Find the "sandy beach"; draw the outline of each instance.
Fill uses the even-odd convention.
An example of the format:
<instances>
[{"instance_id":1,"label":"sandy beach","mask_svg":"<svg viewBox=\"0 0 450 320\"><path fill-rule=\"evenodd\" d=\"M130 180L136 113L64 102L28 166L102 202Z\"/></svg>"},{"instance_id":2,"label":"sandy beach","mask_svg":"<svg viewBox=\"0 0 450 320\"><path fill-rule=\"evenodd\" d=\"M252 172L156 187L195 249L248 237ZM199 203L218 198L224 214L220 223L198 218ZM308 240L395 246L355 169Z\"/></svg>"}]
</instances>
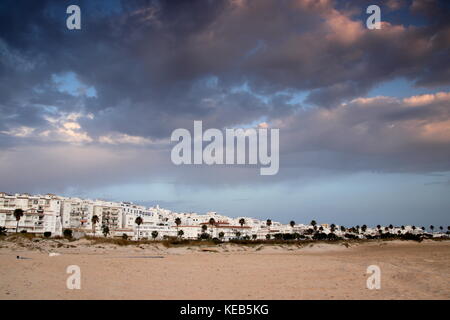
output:
<instances>
[{"instance_id":1,"label":"sandy beach","mask_svg":"<svg viewBox=\"0 0 450 320\"><path fill-rule=\"evenodd\" d=\"M305 246L289 245L269 245L246 246L227 244L209 247L199 246L167 248L161 245L120 246L108 244L92 244L87 240L68 241L62 240L45 240L35 241L26 240L16 243L0 241L0 299L7 299L450 299L450 241L424 241L420 243L408 241L376 241L364 243L351 243L349 247L342 244L331 244L319 243ZM366 286L367 275L366 270L369 265L378 265L381 270L381 290L369 290ZM81 289L69 290L66 286L67 275L66 270L69 265L78 265L81 271Z\"/></svg>"}]
</instances>

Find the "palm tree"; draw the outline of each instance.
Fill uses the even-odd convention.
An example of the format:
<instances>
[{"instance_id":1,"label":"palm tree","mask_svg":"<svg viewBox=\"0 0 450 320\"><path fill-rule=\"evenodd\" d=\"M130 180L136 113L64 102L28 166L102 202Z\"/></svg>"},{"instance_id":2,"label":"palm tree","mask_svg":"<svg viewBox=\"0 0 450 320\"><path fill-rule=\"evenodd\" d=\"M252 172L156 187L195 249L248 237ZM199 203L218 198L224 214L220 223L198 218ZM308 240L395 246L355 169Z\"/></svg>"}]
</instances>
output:
<instances>
[{"instance_id":1,"label":"palm tree","mask_svg":"<svg viewBox=\"0 0 450 320\"><path fill-rule=\"evenodd\" d=\"M443 230L443 226L440 226L439 228L442 232Z\"/></svg>"},{"instance_id":2,"label":"palm tree","mask_svg":"<svg viewBox=\"0 0 450 320\"><path fill-rule=\"evenodd\" d=\"M314 226L313 227L317 225L315 224L317 224L315 220L312 220L310 223L310 225Z\"/></svg>"},{"instance_id":3,"label":"palm tree","mask_svg":"<svg viewBox=\"0 0 450 320\"><path fill-rule=\"evenodd\" d=\"M95 238L95 234L96 230L95 226L99 221L99 217L96 215L94 215L91 220L92 223L92 227L94 236Z\"/></svg>"},{"instance_id":4,"label":"palm tree","mask_svg":"<svg viewBox=\"0 0 450 320\"><path fill-rule=\"evenodd\" d=\"M207 225L205 223L204 226L203 224L201 228L204 233L207 229Z\"/></svg>"},{"instance_id":5,"label":"palm tree","mask_svg":"<svg viewBox=\"0 0 450 320\"><path fill-rule=\"evenodd\" d=\"M22 209L18 208L16 209L15 209L13 213L15 217L17 222L16 227L16 233L18 232L18 228L19 222L21 218L24 214L24 211Z\"/></svg>"},{"instance_id":6,"label":"palm tree","mask_svg":"<svg viewBox=\"0 0 450 320\"><path fill-rule=\"evenodd\" d=\"M393 227L392 223L391 225L390 223L389 228L392 232Z\"/></svg>"},{"instance_id":7,"label":"palm tree","mask_svg":"<svg viewBox=\"0 0 450 320\"><path fill-rule=\"evenodd\" d=\"M433 233L434 227L433 225L430 225L430 229Z\"/></svg>"},{"instance_id":8,"label":"palm tree","mask_svg":"<svg viewBox=\"0 0 450 320\"><path fill-rule=\"evenodd\" d=\"M365 233L367 229L367 225L364 224L361 228L362 232Z\"/></svg>"},{"instance_id":9,"label":"palm tree","mask_svg":"<svg viewBox=\"0 0 450 320\"><path fill-rule=\"evenodd\" d=\"M181 220L178 216L175 220L175 225L176 223L177 228L178 230L178 228L181 223Z\"/></svg>"},{"instance_id":10,"label":"palm tree","mask_svg":"<svg viewBox=\"0 0 450 320\"><path fill-rule=\"evenodd\" d=\"M177 217L174 222L175 222L177 231L177 236L179 232L178 230L179 226L181 223L181 219L178 217Z\"/></svg>"},{"instance_id":11,"label":"palm tree","mask_svg":"<svg viewBox=\"0 0 450 320\"><path fill-rule=\"evenodd\" d=\"M290 221L290 225L293 229L296 223L295 222L295 221L291 220L293 221Z\"/></svg>"},{"instance_id":12,"label":"palm tree","mask_svg":"<svg viewBox=\"0 0 450 320\"><path fill-rule=\"evenodd\" d=\"M272 221L271 219L267 219L266 222L266 224L268 228L268 234L266 236L266 239L271 239L270 238L270 226L272 225ZM268 236L269 236L268 238L267 237Z\"/></svg>"},{"instance_id":13,"label":"palm tree","mask_svg":"<svg viewBox=\"0 0 450 320\"><path fill-rule=\"evenodd\" d=\"M183 234L184 236L184 231L183 230L179 230L177 233L180 238L182 238Z\"/></svg>"},{"instance_id":14,"label":"palm tree","mask_svg":"<svg viewBox=\"0 0 450 320\"><path fill-rule=\"evenodd\" d=\"M416 230L416 226L413 225L412 228L412 230Z\"/></svg>"},{"instance_id":15,"label":"palm tree","mask_svg":"<svg viewBox=\"0 0 450 320\"><path fill-rule=\"evenodd\" d=\"M330 225L330 229L332 233L334 233L336 229L336 225L334 223Z\"/></svg>"},{"instance_id":16,"label":"palm tree","mask_svg":"<svg viewBox=\"0 0 450 320\"><path fill-rule=\"evenodd\" d=\"M213 228L216 223L215 219L214 218L210 218L209 221L210 226L211 224L211 238L213 233Z\"/></svg>"},{"instance_id":17,"label":"palm tree","mask_svg":"<svg viewBox=\"0 0 450 320\"><path fill-rule=\"evenodd\" d=\"M345 226L341 226L340 228L341 232L345 232L346 230Z\"/></svg>"},{"instance_id":18,"label":"palm tree","mask_svg":"<svg viewBox=\"0 0 450 320\"><path fill-rule=\"evenodd\" d=\"M381 225L377 225L377 229L380 230L381 229Z\"/></svg>"},{"instance_id":19,"label":"palm tree","mask_svg":"<svg viewBox=\"0 0 450 320\"><path fill-rule=\"evenodd\" d=\"M238 239L240 238L241 234L239 231L236 231L235 234Z\"/></svg>"},{"instance_id":20,"label":"palm tree","mask_svg":"<svg viewBox=\"0 0 450 320\"><path fill-rule=\"evenodd\" d=\"M256 240L257 238L257 234L253 234L252 237L253 240Z\"/></svg>"},{"instance_id":21,"label":"palm tree","mask_svg":"<svg viewBox=\"0 0 450 320\"><path fill-rule=\"evenodd\" d=\"M244 218L240 218L239 221L240 226L241 224L241 228L243 228L243 226L244 226L246 222Z\"/></svg>"},{"instance_id":22,"label":"palm tree","mask_svg":"<svg viewBox=\"0 0 450 320\"><path fill-rule=\"evenodd\" d=\"M223 233L225 232L219 232L218 236L220 238L218 239L223 239L225 234Z\"/></svg>"},{"instance_id":23,"label":"palm tree","mask_svg":"<svg viewBox=\"0 0 450 320\"><path fill-rule=\"evenodd\" d=\"M158 232L157 231L153 231L151 234L152 238L155 240L158 236Z\"/></svg>"},{"instance_id":24,"label":"palm tree","mask_svg":"<svg viewBox=\"0 0 450 320\"><path fill-rule=\"evenodd\" d=\"M139 232L140 226L143 222L143 220L139 215L135 220L135 224L137 224L138 228L138 239L137 239L139 242Z\"/></svg>"},{"instance_id":25,"label":"palm tree","mask_svg":"<svg viewBox=\"0 0 450 320\"><path fill-rule=\"evenodd\" d=\"M405 230L405 226L403 224L401 227L402 230Z\"/></svg>"}]
</instances>

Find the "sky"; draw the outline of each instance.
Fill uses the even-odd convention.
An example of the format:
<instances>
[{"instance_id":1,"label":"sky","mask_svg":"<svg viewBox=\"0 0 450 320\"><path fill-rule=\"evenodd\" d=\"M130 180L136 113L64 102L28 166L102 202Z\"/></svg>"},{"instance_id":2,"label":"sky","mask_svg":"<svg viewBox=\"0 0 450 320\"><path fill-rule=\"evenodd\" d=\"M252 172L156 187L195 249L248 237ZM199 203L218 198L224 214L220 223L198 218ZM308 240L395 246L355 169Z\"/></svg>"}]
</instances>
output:
<instances>
[{"instance_id":1,"label":"sky","mask_svg":"<svg viewBox=\"0 0 450 320\"><path fill-rule=\"evenodd\" d=\"M98 1L11 1L0 2L0 192L56 193L61 195L135 202L185 212L215 211L232 217L245 216L287 222L307 223L312 220L345 225L379 224L450 225L450 5L448 1L428 0L367 1L307 0ZM174 165L171 160L171 133L178 128L193 129L194 120L202 120L204 129L274 127L280 131L280 167L277 175L261 176L257 167L246 165ZM77 4L81 10L81 30L67 30L67 6ZM381 29L368 29L366 8L374 3L381 8Z\"/></svg>"}]
</instances>

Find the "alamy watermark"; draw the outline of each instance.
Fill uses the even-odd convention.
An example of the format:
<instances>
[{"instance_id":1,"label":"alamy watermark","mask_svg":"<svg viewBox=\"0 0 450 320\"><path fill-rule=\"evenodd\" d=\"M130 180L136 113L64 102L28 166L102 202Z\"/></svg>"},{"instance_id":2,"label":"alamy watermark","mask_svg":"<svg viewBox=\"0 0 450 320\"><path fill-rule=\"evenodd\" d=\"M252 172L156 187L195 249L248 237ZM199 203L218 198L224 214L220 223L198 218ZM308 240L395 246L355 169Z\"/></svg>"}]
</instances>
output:
<instances>
[{"instance_id":1,"label":"alamy watermark","mask_svg":"<svg viewBox=\"0 0 450 320\"><path fill-rule=\"evenodd\" d=\"M377 5L371 5L367 7L366 12L368 14L372 14L367 18L366 23L366 27L371 30L377 29L381 29L381 10L379 6Z\"/></svg>"},{"instance_id":2,"label":"alamy watermark","mask_svg":"<svg viewBox=\"0 0 450 320\"><path fill-rule=\"evenodd\" d=\"M66 273L71 275L67 278L66 283L67 289L72 290L77 289L75 290L80 290L81 288L81 270L79 266L77 265L69 265L66 270Z\"/></svg>"},{"instance_id":3,"label":"alamy watermark","mask_svg":"<svg viewBox=\"0 0 450 320\"><path fill-rule=\"evenodd\" d=\"M381 289L381 270L379 266L375 265L371 265L367 267L366 273L371 275L367 279L366 283L367 289L372 290L376 289L377 290Z\"/></svg>"},{"instance_id":4,"label":"alamy watermark","mask_svg":"<svg viewBox=\"0 0 450 320\"><path fill-rule=\"evenodd\" d=\"M66 20L67 29L72 30L81 30L81 8L77 5L69 5L66 10L66 14L70 14L69 15ZM376 29L381 29L381 8L377 5L369 5L366 10L366 13L371 15L366 19L366 27L371 30Z\"/></svg>"},{"instance_id":5,"label":"alamy watermark","mask_svg":"<svg viewBox=\"0 0 450 320\"><path fill-rule=\"evenodd\" d=\"M261 175L274 175L278 173L279 167L279 129L256 128L238 129L225 129L225 142L223 132L218 129L211 128L203 132L202 121L194 121L194 134L192 138L190 131L183 128L179 128L173 131L171 137L171 141L178 141L171 151L171 160L176 165L186 164L229 165L237 164L240 165L261 165L260 172ZM203 142L209 142L204 148L203 147Z\"/></svg>"},{"instance_id":6,"label":"alamy watermark","mask_svg":"<svg viewBox=\"0 0 450 320\"><path fill-rule=\"evenodd\" d=\"M80 30L81 28L81 11L79 6L77 5L71 5L67 7L66 12L66 13L71 15L67 17L66 21L66 25L69 30Z\"/></svg>"}]
</instances>

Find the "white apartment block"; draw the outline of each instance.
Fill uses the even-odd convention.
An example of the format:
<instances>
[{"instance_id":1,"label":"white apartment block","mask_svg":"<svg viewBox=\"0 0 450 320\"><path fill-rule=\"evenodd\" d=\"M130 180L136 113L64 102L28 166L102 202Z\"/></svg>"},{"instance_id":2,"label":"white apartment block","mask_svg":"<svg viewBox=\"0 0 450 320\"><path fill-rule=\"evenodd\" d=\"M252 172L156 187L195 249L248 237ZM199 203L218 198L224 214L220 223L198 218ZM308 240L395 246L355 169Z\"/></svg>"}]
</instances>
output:
<instances>
[{"instance_id":1,"label":"white apartment block","mask_svg":"<svg viewBox=\"0 0 450 320\"><path fill-rule=\"evenodd\" d=\"M227 240L239 238L264 239L269 235L273 238L275 234L290 234L297 233L308 238L312 236L311 229L326 233L334 232L338 236L343 236L349 230L341 230L340 226L336 225L333 231L329 224L319 224L314 227L310 225L297 224L293 226L274 221L268 227L266 221L247 217L240 217L232 218L213 212L202 214L181 212L177 213L157 206L149 208L129 202L119 202L63 197L50 194L42 195L16 194L11 195L0 191L0 226L6 228L7 233L13 233L17 231L40 234L50 231L53 236L62 235L63 229L69 229L89 235L103 236L103 226L109 227L109 237L120 237L124 235L133 239L152 239L154 234L158 234L156 239L163 239L167 237L177 237L179 230L183 231L182 239L197 239L202 233L206 233L212 238ZM424 234L424 230L410 226L387 228L383 226L379 229L369 227L363 232L361 228L354 234L359 237L378 235L380 231L396 234L404 234L408 232L415 234ZM24 215L17 221L13 212L17 209L23 209ZM137 217L142 217L142 223L138 226L135 221ZM95 215L99 222L93 225L92 220ZM445 233L433 233L433 236L439 236ZM180 220L178 226L175 222Z\"/></svg>"},{"instance_id":2,"label":"white apartment block","mask_svg":"<svg viewBox=\"0 0 450 320\"><path fill-rule=\"evenodd\" d=\"M94 214L94 202L89 200L85 200L77 198L65 198L63 201L61 214L62 220L62 224L63 228L68 228L75 229L81 231L88 229L92 229L92 218Z\"/></svg>"},{"instance_id":3,"label":"white apartment block","mask_svg":"<svg viewBox=\"0 0 450 320\"><path fill-rule=\"evenodd\" d=\"M0 225L6 228L7 232L16 232L17 221L14 215L14 210L19 209L23 210L24 214L18 222L18 232L25 231L29 233L37 233L42 234L45 232L51 232L52 235L62 235L61 215L60 217L62 200L61 198L50 194L42 196L34 196L27 194L20 194L10 195L1 191L0 196Z\"/></svg>"},{"instance_id":4,"label":"white apartment block","mask_svg":"<svg viewBox=\"0 0 450 320\"><path fill-rule=\"evenodd\" d=\"M96 201L94 204L94 208L93 215L99 217L99 222L95 225L96 233L102 233L102 226L108 226L110 233L115 233L119 229L123 229L123 208L120 203L101 201Z\"/></svg>"}]
</instances>

